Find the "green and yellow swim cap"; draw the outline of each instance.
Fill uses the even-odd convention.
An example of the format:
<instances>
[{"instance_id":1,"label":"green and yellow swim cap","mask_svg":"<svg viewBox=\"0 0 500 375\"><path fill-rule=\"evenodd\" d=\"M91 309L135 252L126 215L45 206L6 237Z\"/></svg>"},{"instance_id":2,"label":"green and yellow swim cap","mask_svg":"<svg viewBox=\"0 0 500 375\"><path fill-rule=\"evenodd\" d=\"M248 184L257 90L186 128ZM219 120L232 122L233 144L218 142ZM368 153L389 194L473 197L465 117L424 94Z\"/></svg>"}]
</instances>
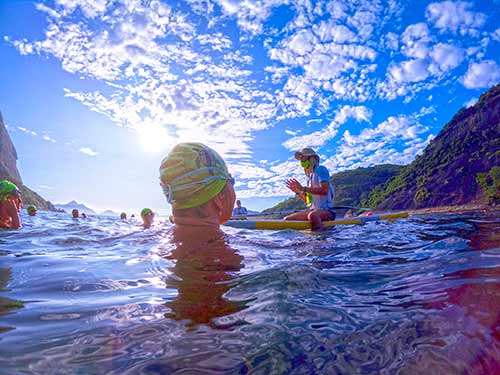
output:
<instances>
[{"instance_id":1,"label":"green and yellow swim cap","mask_svg":"<svg viewBox=\"0 0 500 375\"><path fill-rule=\"evenodd\" d=\"M147 216L153 214L153 211L149 208L146 208L142 209L141 213L141 217Z\"/></svg>"},{"instance_id":2,"label":"green and yellow swim cap","mask_svg":"<svg viewBox=\"0 0 500 375\"><path fill-rule=\"evenodd\" d=\"M209 201L222 191L228 180L231 180L225 162L216 151L200 143L180 143L173 148L166 158L164 158L159 169L162 188L167 199L174 209L182 209L196 207L201 205Z\"/></svg>"},{"instance_id":3,"label":"green and yellow swim cap","mask_svg":"<svg viewBox=\"0 0 500 375\"><path fill-rule=\"evenodd\" d=\"M28 213L32 212L37 211L37 209L35 205L30 205L27 207L27 211Z\"/></svg>"},{"instance_id":4,"label":"green and yellow swim cap","mask_svg":"<svg viewBox=\"0 0 500 375\"><path fill-rule=\"evenodd\" d=\"M20 195L20 191L16 185L11 182L7 180L2 180L0 183L0 201L8 198L12 195Z\"/></svg>"}]
</instances>

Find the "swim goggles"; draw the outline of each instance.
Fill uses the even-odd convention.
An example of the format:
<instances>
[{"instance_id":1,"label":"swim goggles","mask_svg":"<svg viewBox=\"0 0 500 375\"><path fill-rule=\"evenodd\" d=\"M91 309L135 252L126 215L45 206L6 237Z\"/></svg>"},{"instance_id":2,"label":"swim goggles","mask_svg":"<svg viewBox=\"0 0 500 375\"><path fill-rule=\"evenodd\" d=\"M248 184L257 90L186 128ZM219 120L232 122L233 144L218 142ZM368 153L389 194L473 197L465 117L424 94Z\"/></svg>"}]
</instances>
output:
<instances>
[{"instance_id":1,"label":"swim goggles","mask_svg":"<svg viewBox=\"0 0 500 375\"><path fill-rule=\"evenodd\" d=\"M226 174L226 172L219 168L213 167L205 167L187 173L176 178L172 180L170 184L164 184L160 182L160 185L166 198L168 203L171 204L173 199L174 192L191 188L191 187L202 184L205 184L214 180L221 179L230 181L231 185L235 185L235 180L230 174ZM195 181L188 183L176 185L176 183L200 173L203 172L215 172L220 174L207 177L201 180Z\"/></svg>"}]
</instances>

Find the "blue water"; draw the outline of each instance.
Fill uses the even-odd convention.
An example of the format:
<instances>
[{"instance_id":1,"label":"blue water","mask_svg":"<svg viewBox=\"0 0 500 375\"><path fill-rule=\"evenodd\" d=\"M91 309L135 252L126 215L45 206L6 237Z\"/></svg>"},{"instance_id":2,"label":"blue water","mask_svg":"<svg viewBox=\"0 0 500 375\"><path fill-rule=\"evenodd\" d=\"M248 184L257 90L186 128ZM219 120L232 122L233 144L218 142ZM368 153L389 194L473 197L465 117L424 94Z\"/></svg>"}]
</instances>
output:
<instances>
[{"instance_id":1,"label":"blue water","mask_svg":"<svg viewBox=\"0 0 500 375\"><path fill-rule=\"evenodd\" d=\"M0 231L0 374L495 374L500 370L500 218L498 214L481 214L416 216L394 222L374 222L358 226L343 226L324 233L285 231L254 231L225 228L226 238L192 250L191 258L182 260L174 255L182 246L174 242L172 226L165 222L145 231L136 222L99 217L75 221L62 214L40 212L38 217L23 217L24 229L18 232ZM211 260L205 255L221 245L223 249ZM220 259L230 259L221 266Z\"/></svg>"}]
</instances>

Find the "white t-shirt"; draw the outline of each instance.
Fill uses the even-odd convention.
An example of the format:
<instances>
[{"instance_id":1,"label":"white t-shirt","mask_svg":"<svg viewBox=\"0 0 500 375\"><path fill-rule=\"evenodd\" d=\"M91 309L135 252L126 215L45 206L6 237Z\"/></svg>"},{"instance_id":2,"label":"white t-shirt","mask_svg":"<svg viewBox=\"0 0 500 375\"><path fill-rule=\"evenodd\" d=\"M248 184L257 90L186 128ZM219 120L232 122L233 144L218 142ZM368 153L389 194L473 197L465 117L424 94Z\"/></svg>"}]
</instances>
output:
<instances>
[{"instance_id":1,"label":"white t-shirt","mask_svg":"<svg viewBox=\"0 0 500 375\"><path fill-rule=\"evenodd\" d=\"M329 190L327 195L320 195L312 194L312 202L311 209L325 209L327 210L333 208L334 193L334 189L333 185L330 181L330 176L328 171L326 167L319 165L317 165L308 180L308 187L320 187L322 182L329 182Z\"/></svg>"}]
</instances>

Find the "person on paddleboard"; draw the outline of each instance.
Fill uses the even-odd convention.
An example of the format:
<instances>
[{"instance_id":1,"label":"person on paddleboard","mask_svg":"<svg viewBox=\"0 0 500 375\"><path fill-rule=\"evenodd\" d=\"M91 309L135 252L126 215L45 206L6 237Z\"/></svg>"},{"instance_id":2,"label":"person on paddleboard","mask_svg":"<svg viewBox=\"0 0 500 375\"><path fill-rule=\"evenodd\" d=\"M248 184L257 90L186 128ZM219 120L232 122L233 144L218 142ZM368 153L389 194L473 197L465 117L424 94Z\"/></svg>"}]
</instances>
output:
<instances>
[{"instance_id":1,"label":"person on paddleboard","mask_svg":"<svg viewBox=\"0 0 500 375\"><path fill-rule=\"evenodd\" d=\"M241 201L239 200L236 201L236 206L233 210L233 216L247 215L248 213L248 212L247 208L241 205Z\"/></svg>"},{"instance_id":2,"label":"person on paddleboard","mask_svg":"<svg viewBox=\"0 0 500 375\"><path fill-rule=\"evenodd\" d=\"M307 147L295 153L295 157L300 163L307 177L307 185L303 186L298 180L293 178L287 180L286 186L305 202L309 209L286 216L284 220L308 220L311 224L311 230L323 230L322 221L334 220L336 215L333 205L334 195L334 188L330 180L330 175L328 169L320 164L320 158L313 149Z\"/></svg>"},{"instance_id":3,"label":"person on paddleboard","mask_svg":"<svg viewBox=\"0 0 500 375\"><path fill-rule=\"evenodd\" d=\"M225 162L216 151L200 143L180 143L173 148L163 160L160 167L160 184L168 202L172 207L172 215L170 221L174 224L172 240L174 247L167 258L176 262L171 269L172 277L166 277L166 287L177 289L178 295L166 304L171 311L164 316L176 320L188 320L190 325L203 324L211 324L213 319L237 312L245 307L242 303L228 299L225 295L231 287L230 281L233 277L233 273L239 271L241 267L242 256L229 246L225 233L220 229L220 225L229 220L232 214L236 196L233 186L234 180L228 171Z\"/></svg>"}]
</instances>

